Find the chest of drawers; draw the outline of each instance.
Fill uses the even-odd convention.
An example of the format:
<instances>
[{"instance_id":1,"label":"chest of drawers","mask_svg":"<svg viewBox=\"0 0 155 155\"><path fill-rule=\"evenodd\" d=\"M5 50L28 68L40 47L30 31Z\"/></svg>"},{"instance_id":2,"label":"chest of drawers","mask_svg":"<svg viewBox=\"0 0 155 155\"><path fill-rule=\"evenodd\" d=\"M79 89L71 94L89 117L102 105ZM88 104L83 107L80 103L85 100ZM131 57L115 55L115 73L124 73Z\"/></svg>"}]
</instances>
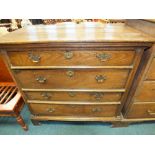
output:
<instances>
[{"instance_id":1,"label":"chest of drawers","mask_svg":"<svg viewBox=\"0 0 155 155\"><path fill-rule=\"evenodd\" d=\"M124 107L126 108L124 113L126 118L130 119L147 120L154 120L155 118L155 81L154 66L155 68L154 62L155 50L155 46L153 46L151 50L152 52L149 60L146 66L140 69L139 79L138 84L134 92L134 94L132 98L128 107Z\"/></svg>"},{"instance_id":2,"label":"chest of drawers","mask_svg":"<svg viewBox=\"0 0 155 155\"><path fill-rule=\"evenodd\" d=\"M142 60L145 59L141 64L139 67L138 71L137 78L134 80L133 85L130 91L128 100L125 105L122 111L124 116L124 121L130 122L145 121L155 120L155 72L155 43L144 55L142 59ZM127 24L148 34L152 36L155 36L155 24L153 21L149 20L129 20L128 19Z\"/></svg>"},{"instance_id":3,"label":"chest of drawers","mask_svg":"<svg viewBox=\"0 0 155 155\"><path fill-rule=\"evenodd\" d=\"M117 25L94 23L85 23L79 24L67 23L65 24L61 24L49 26L31 26L27 28L16 31L4 37L0 44L1 53L4 58L6 63L18 86L21 91L25 101L28 105L32 115L31 118L34 124L38 121L49 120L72 121L104 121L117 122L121 121L121 112L129 93L139 65L145 50L151 47L154 40L154 38L140 32L124 25L125 24L115 24Z\"/></svg>"}]
</instances>

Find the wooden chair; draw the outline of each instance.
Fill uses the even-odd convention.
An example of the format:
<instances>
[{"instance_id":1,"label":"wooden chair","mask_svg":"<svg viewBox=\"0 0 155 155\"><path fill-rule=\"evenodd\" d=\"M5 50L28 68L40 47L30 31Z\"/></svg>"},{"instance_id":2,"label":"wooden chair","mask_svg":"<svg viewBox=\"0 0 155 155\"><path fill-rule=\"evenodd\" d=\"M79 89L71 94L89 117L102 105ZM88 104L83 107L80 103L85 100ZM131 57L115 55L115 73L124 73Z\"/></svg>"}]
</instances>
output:
<instances>
[{"instance_id":1,"label":"wooden chair","mask_svg":"<svg viewBox=\"0 0 155 155\"><path fill-rule=\"evenodd\" d=\"M24 122L21 116L20 117L20 112L22 109L24 105L24 103L20 93L14 83L0 83L0 116L11 116L16 117L17 121L22 127L24 130L28 130L28 128L26 124Z\"/></svg>"},{"instance_id":2,"label":"wooden chair","mask_svg":"<svg viewBox=\"0 0 155 155\"><path fill-rule=\"evenodd\" d=\"M28 129L27 125L26 125L21 116L20 113L24 105L24 103L20 93L17 88L10 75L4 63L3 62L2 58L0 56L0 116L9 116L16 117L17 121L26 132Z\"/></svg>"}]
</instances>

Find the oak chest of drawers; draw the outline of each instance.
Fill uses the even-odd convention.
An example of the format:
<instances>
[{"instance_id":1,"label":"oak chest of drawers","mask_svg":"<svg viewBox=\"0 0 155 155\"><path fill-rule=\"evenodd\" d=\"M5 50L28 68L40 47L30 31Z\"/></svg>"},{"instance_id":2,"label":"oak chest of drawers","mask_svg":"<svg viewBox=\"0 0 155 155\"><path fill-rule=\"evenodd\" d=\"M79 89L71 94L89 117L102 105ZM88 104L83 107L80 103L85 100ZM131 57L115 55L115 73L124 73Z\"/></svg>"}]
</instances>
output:
<instances>
[{"instance_id":1,"label":"oak chest of drawers","mask_svg":"<svg viewBox=\"0 0 155 155\"><path fill-rule=\"evenodd\" d=\"M145 52L142 58L142 61L139 66L138 71L138 72L131 88L128 99L122 110L123 115L125 119L122 121L133 122L142 121L146 121L155 120L155 44L153 44L153 46ZM126 24L132 26L132 27L140 30L152 36L155 36L155 24L153 21L149 20L127 20Z\"/></svg>"},{"instance_id":2,"label":"oak chest of drawers","mask_svg":"<svg viewBox=\"0 0 155 155\"><path fill-rule=\"evenodd\" d=\"M127 99L133 82L145 51L151 47L154 40L155 39L136 30L126 26L123 24L111 24L89 23L76 24L72 23L67 23L48 26L30 26L12 33L3 37L0 42L0 46L1 52L12 75L23 95L25 101L28 105L32 115L31 118L35 125L37 121L50 120L73 121L104 121L117 122L121 121L121 111Z\"/></svg>"},{"instance_id":3,"label":"oak chest of drawers","mask_svg":"<svg viewBox=\"0 0 155 155\"><path fill-rule=\"evenodd\" d=\"M123 112L125 117L129 119L134 119L139 121L148 120L154 120L155 118L155 69L155 46L153 46L151 50L150 57L148 63L147 62L146 66L141 66L139 70L139 79L137 82L137 87L134 89L133 96L131 99L130 103L125 106Z\"/></svg>"}]
</instances>

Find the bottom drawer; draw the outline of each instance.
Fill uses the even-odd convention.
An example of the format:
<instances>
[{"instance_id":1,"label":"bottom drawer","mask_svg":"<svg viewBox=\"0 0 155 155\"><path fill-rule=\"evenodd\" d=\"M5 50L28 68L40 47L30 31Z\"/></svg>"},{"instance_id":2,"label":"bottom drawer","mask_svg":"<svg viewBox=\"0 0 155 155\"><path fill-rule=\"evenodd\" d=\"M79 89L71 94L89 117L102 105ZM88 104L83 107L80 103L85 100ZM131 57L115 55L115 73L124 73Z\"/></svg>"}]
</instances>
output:
<instances>
[{"instance_id":1,"label":"bottom drawer","mask_svg":"<svg viewBox=\"0 0 155 155\"><path fill-rule=\"evenodd\" d=\"M133 104L127 116L127 118L155 118L155 103L138 103L136 104L137 103Z\"/></svg>"},{"instance_id":2,"label":"bottom drawer","mask_svg":"<svg viewBox=\"0 0 155 155\"><path fill-rule=\"evenodd\" d=\"M31 104L29 105L33 114L40 115L58 116L85 116L108 117L114 117L116 114L117 108L118 110L119 105L85 105L76 105L74 104L70 105L66 105L46 104L42 103L44 104Z\"/></svg>"}]
</instances>

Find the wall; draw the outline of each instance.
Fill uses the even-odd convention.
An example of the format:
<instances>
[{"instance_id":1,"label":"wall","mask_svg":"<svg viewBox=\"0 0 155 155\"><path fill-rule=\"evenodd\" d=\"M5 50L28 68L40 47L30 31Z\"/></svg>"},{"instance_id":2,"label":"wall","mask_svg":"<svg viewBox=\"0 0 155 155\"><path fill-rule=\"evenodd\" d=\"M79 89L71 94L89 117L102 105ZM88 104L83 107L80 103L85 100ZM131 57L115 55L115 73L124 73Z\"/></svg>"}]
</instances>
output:
<instances>
[{"instance_id":1,"label":"wall","mask_svg":"<svg viewBox=\"0 0 155 155\"><path fill-rule=\"evenodd\" d=\"M12 82L13 81L11 76L3 60L1 56L0 57L0 82Z\"/></svg>"}]
</instances>

